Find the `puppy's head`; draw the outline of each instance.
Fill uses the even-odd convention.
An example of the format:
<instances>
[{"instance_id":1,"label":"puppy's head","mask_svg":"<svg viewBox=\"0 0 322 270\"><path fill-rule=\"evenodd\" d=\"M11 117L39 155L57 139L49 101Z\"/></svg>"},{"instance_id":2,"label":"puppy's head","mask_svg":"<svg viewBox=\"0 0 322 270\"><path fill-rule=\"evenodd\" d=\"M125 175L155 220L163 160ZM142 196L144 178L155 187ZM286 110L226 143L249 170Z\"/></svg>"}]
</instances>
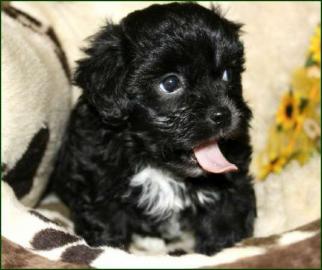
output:
<instances>
[{"instance_id":1,"label":"puppy's head","mask_svg":"<svg viewBox=\"0 0 322 270\"><path fill-rule=\"evenodd\" d=\"M204 171L219 173L236 169L236 165L227 159L218 146L236 138L247 136L248 122L251 114L242 97L241 76L243 69L243 46L239 38L240 25L233 23L222 17L216 9L209 10L196 4L188 3L173 3L165 5L154 5L142 10L131 13L117 25L109 24L93 37L92 45L85 51L88 57L80 61L75 76L76 84L83 88L84 94L99 113L104 121L110 125L124 126L144 142L151 155L157 162L161 161L163 165L190 176L199 174Z\"/></svg>"}]
</instances>

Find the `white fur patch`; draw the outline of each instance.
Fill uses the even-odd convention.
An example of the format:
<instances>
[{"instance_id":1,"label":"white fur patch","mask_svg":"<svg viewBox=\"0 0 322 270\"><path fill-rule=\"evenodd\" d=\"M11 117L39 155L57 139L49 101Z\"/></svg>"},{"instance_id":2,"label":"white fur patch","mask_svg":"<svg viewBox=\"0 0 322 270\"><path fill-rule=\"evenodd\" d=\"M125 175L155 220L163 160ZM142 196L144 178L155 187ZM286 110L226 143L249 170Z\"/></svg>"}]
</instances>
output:
<instances>
[{"instance_id":1,"label":"white fur patch","mask_svg":"<svg viewBox=\"0 0 322 270\"><path fill-rule=\"evenodd\" d=\"M169 219L167 221L160 225L159 229L162 236L163 237L169 239L173 239L181 236L182 234L181 226L179 221L179 217L177 213L173 213Z\"/></svg>"},{"instance_id":2,"label":"white fur patch","mask_svg":"<svg viewBox=\"0 0 322 270\"><path fill-rule=\"evenodd\" d=\"M130 248L130 253L141 254L155 255L166 254L167 250L166 245L163 239L152 237L143 237L140 235L133 234L132 239L133 242Z\"/></svg>"},{"instance_id":3,"label":"white fur patch","mask_svg":"<svg viewBox=\"0 0 322 270\"><path fill-rule=\"evenodd\" d=\"M138 206L144 208L147 215L153 216L159 218L166 218L170 216L173 212L177 212L183 209L188 206L190 203L189 197L185 196L186 192L186 188L184 184L176 181L167 173L157 169L150 167L146 167L132 178L130 184L133 187L141 187L142 191L139 198Z\"/></svg>"},{"instance_id":4,"label":"white fur patch","mask_svg":"<svg viewBox=\"0 0 322 270\"><path fill-rule=\"evenodd\" d=\"M211 203L217 200L219 200L219 194L212 191L198 191L197 194L197 198L200 203L200 204L204 205L208 203Z\"/></svg>"},{"instance_id":5,"label":"white fur patch","mask_svg":"<svg viewBox=\"0 0 322 270\"><path fill-rule=\"evenodd\" d=\"M148 166L135 175L130 182L131 187L141 187L142 191L139 198L138 205L139 207L144 208L145 214L155 217L159 219L167 218L185 208L191 205L191 199L187 193L185 183L176 181L168 172L157 169ZM219 199L219 194L205 190L201 190L197 192L197 198L200 204L203 205L213 202Z\"/></svg>"}]
</instances>

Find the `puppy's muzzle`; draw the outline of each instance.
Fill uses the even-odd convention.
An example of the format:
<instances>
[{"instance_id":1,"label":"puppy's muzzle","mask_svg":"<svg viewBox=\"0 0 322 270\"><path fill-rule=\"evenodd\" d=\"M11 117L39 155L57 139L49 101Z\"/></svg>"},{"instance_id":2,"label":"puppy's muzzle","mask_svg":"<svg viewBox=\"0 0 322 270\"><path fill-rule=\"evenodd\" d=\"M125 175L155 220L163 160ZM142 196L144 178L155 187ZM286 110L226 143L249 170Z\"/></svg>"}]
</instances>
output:
<instances>
[{"instance_id":1,"label":"puppy's muzzle","mask_svg":"<svg viewBox=\"0 0 322 270\"><path fill-rule=\"evenodd\" d=\"M231 123L231 114L230 110L226 107L221 107L214 109L209 112L209 118L214 125L218 128L223 128L229 126Z\"/></svg>"}]
</instances>

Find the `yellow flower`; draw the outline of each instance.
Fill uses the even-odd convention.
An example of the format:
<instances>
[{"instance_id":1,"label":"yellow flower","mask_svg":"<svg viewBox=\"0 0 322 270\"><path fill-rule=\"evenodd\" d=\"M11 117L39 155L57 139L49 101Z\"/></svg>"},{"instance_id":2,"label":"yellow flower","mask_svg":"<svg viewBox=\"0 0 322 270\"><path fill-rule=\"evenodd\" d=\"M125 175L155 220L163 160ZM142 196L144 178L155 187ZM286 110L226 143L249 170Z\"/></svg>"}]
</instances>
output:
<instances>
[{"instance_id":1,"label":"yellow flower","mask_svg":"<svg viewBox=\"0 0 322 270\"><path fill-rule=\"evenodd\" d=\"M259 171L258 177L261 181L262 180L266 178L268 174L273 173L280 173L282 169L287 162L287 160L285 157L281 156L277 156L277 157L271 159L264 165L262 165Z\"/></svg>"},{"instance_id":2,"label":"yellow flower","mask_svg":"<svg viewBox=\"0 0 322 270\"><path fill-rule=\"evenodd\" d=\"M320 45L321 35L321 29L320 24L315 30L315 32L311 39L310 47L309 48L309 52L312 56L312 58L316 63L320 65L321 55L321 49Z\"/></svg>"},{"instance_id":3,"label":"yellow flower","mask_svg":"<svg viewBox=\"0 0 322 270\"><path fill-rule=\"evenodd\" d=\"M258 154L255 160L258 166L257 175L258 179L265 179L269 173L280 173L287 163L292 160L296 160L302 165L307 162L314 152L321 152L321 146L320 140L321 136L320 104L321 104L320 78L320 25L316 30L309 49L310 59L305 67L299 68L293 73L291 82L290 91L283 96L276 114L275 120L270 129L266 147Z\"/></svg>"},{"instance_id":4,"label":"yellow flower","mask_svg":"<svg viewBox=\"0 0 322 270\"><path fill-rule=\"evenodd\" d=\"M277 125L283 129L283 130L287 130L295 127L296 123L299 113L299 106L300 102L297 97L296 98L292 91L289 91L287 94L282 97L282 102L281 102L276 115L276 119Z\"/></svg>"},{"instance_id":5,"label":"yellow flower","mask_svg":"<svg viewBox=\"0 0 322 270\"><path fill-rule=\"evenodd\" d=\"M319 75L318 77L313 73L317 73L320 74L320 70L318 67L318 71L314 71L314 70L313 66L309 68L299 68L294 71L292 75L291 85L294 93L300 94L301 96L305 97L309 97L309 93L311 92L312 88L316 88L316 92L317 92L319 92L320 84L320 79ZM319 97L318 93L315 93L318 95L315 97L311 97L309 98L317 101Z\"/></svg>"}]
</instances>

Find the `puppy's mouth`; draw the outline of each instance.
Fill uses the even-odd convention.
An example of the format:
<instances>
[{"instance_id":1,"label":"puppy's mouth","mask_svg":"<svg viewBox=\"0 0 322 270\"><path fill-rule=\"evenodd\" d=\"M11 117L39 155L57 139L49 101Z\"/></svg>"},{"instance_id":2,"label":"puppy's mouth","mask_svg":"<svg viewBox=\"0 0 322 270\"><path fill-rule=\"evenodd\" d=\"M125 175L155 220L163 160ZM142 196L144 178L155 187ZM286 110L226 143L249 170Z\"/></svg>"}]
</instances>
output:
<instances>
[{"instance_id":1,"label":"puppy's mouth","mask_svg":"<svg viewBox=\"0 0 322 270\"><path fill-rule=\"evenodd\" d=\"M193 148L194 155L196 159L197 162L202 169L208 172L215 173L222 173L234 171L237 171L238 169L236 165L228 161L223 154L220 149L218 144L218 140L211 140L201 144L196 147Z\"/></svg>"}]
</instances>

